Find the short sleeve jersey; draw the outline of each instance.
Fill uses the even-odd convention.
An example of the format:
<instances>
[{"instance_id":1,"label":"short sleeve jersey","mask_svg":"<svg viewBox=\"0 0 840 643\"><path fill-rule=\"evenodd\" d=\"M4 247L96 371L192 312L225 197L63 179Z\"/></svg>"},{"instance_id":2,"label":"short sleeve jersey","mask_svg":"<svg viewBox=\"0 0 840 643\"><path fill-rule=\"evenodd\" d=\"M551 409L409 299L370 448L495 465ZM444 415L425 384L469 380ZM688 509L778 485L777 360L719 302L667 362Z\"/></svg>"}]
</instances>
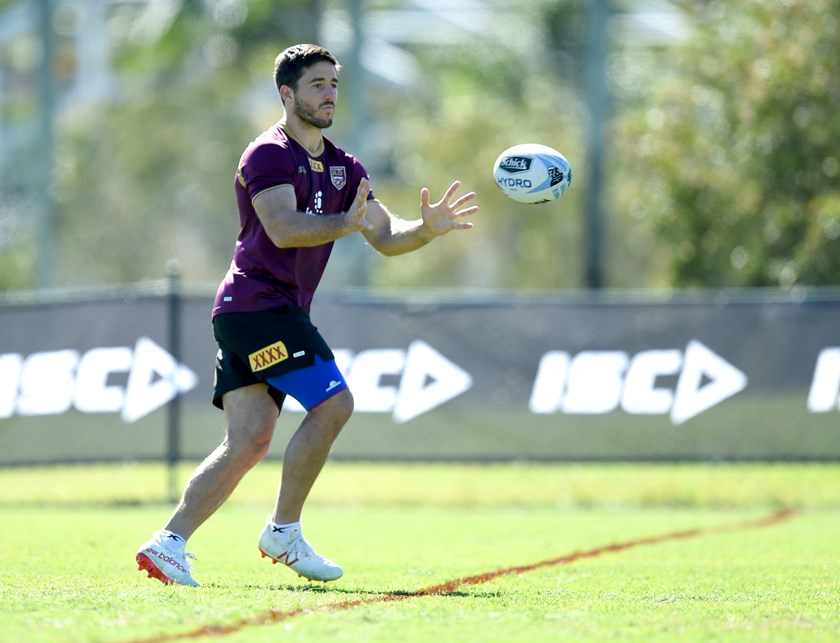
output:
<instances>
[{"instance_id":1,"label":"short sleeve jersey","mask_svg":"<svg viewBox=\"0 0 840 643\"><path fill-rule=\"evenodd\" d=\"M361 179L368 175L359 161L324 137L324 148L321 156L313 157L277 124L263 133L247 147L241 158L236 176L235 189L241 227L230 268L219 286L214 303L213 314L279 309L288 304L298 305L308 311L332 250L333 241L316 247L278 248L269 239L254 209L253 199L264 191L284 185L293 186L297 200L297 210L319 216L329 216L346 211L351 206Z\"/></svg>"}]
</instances>

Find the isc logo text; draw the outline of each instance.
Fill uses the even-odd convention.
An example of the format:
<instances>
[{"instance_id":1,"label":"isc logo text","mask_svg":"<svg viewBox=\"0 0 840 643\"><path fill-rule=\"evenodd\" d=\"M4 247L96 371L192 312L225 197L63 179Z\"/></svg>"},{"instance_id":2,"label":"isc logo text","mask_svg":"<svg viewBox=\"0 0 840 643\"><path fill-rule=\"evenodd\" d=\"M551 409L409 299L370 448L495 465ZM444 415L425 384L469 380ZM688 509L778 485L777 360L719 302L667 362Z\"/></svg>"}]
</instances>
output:
<instances>
[{"instance_id":1,"label":"isc logo text","mask_svg":"<svg viewBox=\"0 0 840 643\"><path fill-rule=\"evenodd\" d=\"M178 363L169 353L148 337L140 337L134 346L98 347L82 353L73 349L38 352L25 357L15 353L0 354L0 419L18 415L26 416L62 414L74 408L83 413L120 413L124 421L133 422L162 406L179 394L193 389L198 383L197 375L187 367Z\"/></svg>"},{"instance_id":2,"label":"isc logo text","mask_svg":"<svg viewBox=\"0 0 840 643\"><path fill-rule=\"evenodd\" d=\"M673 425L681 424L744 389L747 384L747 376L697 340L691 340L684 351L676 349L642 351L632 356L623 351L583 351L573 356L564 351L552 351L542 356L528 406L533 413L604 414L620 409L631 414L669 414ZM676 386L669 388L661 385L662 378L676 378Z\"/></svg>"}]
</instances>

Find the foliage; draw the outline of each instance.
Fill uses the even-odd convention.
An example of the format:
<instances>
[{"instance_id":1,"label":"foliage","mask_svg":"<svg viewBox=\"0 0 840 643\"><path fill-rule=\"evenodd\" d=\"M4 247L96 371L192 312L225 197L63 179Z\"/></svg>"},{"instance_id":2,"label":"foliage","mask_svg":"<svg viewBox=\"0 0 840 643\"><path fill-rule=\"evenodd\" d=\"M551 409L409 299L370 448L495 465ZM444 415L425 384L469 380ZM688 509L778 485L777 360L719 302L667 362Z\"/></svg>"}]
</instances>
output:
<instances>
[{"instance_id":1,"label":"foliage","mask_svg":"<svg viewBox=\"0 0 840 643\"><path fill-rule=\"evenodd\" d=\"M609 67L613 116L607 141L609 201L605 201L605 283L612 287L681 286L715 287L832 284L840 280L840 167L835 140L840 127L839 0L728 3L681 1L691 18L691 38L660 48L612 40ZM352 87L360 83L348 66L335 125L327 135L360 157L371 173L375 192L397 215L416 218L422 185L440 197L454 178L478 193L481 208L471 232L455 234L399 259L386 259L365 248L359 235L340 241L323 287L370 285L377 287L454 286L464 288L579 288L583 283L588 116L584 99L586 4L574 0L481 3L485 21L469 25L436 13L436 26L451 36L437 43L431 34L398 43L417 67L416 74L401 87L369 74L363 95L367 110L361 133L352 114ZM56 128L56 286L132 281L161 276L169 258L179 258L186 280L215 282L227 267L237 226L231 179L238 156L249 140L279 117L281 108L270 75L276 52L300 40L342 42L335 20L348 6L336 0L185 0L181 3L117 3L109 24L116 91L109 104L66 104ZM490 168L499 152L526 140L554 146L568 157L575 173L572 188L559 203L529 207L505 198L493 183ZM0 289L33 287L37 270L37 202L30 181L1 185L4 203L0 213ZM7 175L32 176L37 149L3 161ZM417 10L411 3L368 0L368 19L385 10ZM346 43L335 52L347 59Z\"/></svg>"},{"instance_id":2,"label":"foliage","mask_svg":"<svg viewBox=\"0 0 840 643\"><path fill-rule=\"evenodd\" d=\"M231 2L225 14L218 4L187 2L169 26L153 43L133 41L118 50L116 58L121 74L121 100L108 105L71 114L63 123L64 135L59 152L59 263L74 268L61 274L61 284L122 283L161 276L168 259L178 258L188 279L217 281L227 267L238 227L233 191L234 172L241 150L258 132L252 128L248 91L257 73L272 93L271 72L275 52L267 56L265 50L269 40L273 48L284 33L273 2L253 2L247 6ZM303 2L286 2L287 15L298 9ZM231 34L248 33L236 42Z\"/></svg>"},{"instance_id":3,"label":"foliage","mask_svg":"<svg viewBox=\"0 0 840 643\"><path fill-rule=\"evenodd\" d=\"M693 21L694 36L684 45L645 62L651 83L616 123L619 152L615 159L616 201L631 219L644 222L655 234L664 270L661 281L664 285L714 287L824 285L840 282L840 159L836 138L840 127L840 32L838 0L785 0L772 2L708 3Z\"/></svg>"},{"instance_id":4,"label":"foliage","mask_svg":"<svg viewBox=\"0 0 840 643\"><path fill-rule=\"evenodd\" d=\"M183 101L184 93L172 93L164 88L147 90L134 99L103 111L93 110L65 142L59 226L60 264L74 267L72 280L65 275L63 282L81 284L115 281L123 283L162 276L163 267L173 256L193 268L193 275L203 269L213 272L204 278L216 279L222 274L215 265L215 255L228 255L237 231L235 212L230 200L239 144L246 136L242 119L213 110L197 110L193 101L227 104L231 100L212 85L193 89L189 101ZM96 139L80 132L98 131ZM226 232L226 242L222 245L220 231Z\"/></svg>"},{"instance_id":5,"label":"foliage","mask_svg":"<svg viewBox=\"0 0 840 643\"><path fill-rule=\"evenodd\" d=\"M128 13L119 17L127 32L115 38L114 61L119 80L119 99L108 105L71 107L62 116L57 157L58 285L132 281L160 276L168 258L179 257L186 279L213 282L227 269L237 224L231 185L234 165L247 142L281 115L270 73L275 53L292 42L317 39L318 5L298 0L248 2L197 2L185 2L163 31L141 28L146 16ZM464 189L477 191L482 209L473 232L455 235L399 260L387 260L366 249L349 259L363 265L344 271L341 249L361 245L358 239L340 241L332 279L324 285L572 287L580 282L580 206L586 178L578 173L573 189L560 204L527 207L507 199L495 188L490 171L495 157L508 146L530 139L563 149L576 169L582 167L581 108L576 93L579 73L569 61L580 42L567 33L570 23L557 17L575 14L573 2L531 2L527 11L511 11L492 34L475 33L471 39L442 46L407 45L424 71L418 86L400 90L368 78L366 137L375 141L369 153L348 146L359 138L353 131L348 88L344 88L336 125L327 135L362 157L372 174L376 193L394 212L409 219L418 216L419 190L425 184L439 197L454 179L462 180ZM5 288L25 285L20 279L0 282ZM555 49L561 42L571 47L566 53Z\"/></svg>"},{"instance_id":6,"label":"foliage","mask_svg":"<svg viewBox=\"0 0 840 643\"><path fill-rule=\"evenodd\" d=\"M463 44L452 43L445 47L410 47L427 75L418 95L379 99L382 114L401 112L392 125L393 146L389 164L393 177L377 195L404 217L416 217L419 188L427 184L434 194L441 195L454 178L462 181L465 190L476 190L481 209L474 219L475 230L446 238L416 253L400 258L398 267L378 258L371 259L370 282L375 285L400 286L423 285L518 288L575 288L582 282L582 204L586 189L581 122L586 121L579 94L579 69L568 58L581 47L580 33L564 38L546 27L568 28L568 23L557 19L556 15L575 16L581 10L572 2L533 2L527 11L512 12L496 22L497 30L476 41L467 33ZM505 197L494 183L491 170L496 157L506 148L521 142L538 142L557 148L569 158L575 177L571 188L561 202L536 206L517 203ZM566 49L554 49L562 42Z\"/></svg>"}]
</instances>

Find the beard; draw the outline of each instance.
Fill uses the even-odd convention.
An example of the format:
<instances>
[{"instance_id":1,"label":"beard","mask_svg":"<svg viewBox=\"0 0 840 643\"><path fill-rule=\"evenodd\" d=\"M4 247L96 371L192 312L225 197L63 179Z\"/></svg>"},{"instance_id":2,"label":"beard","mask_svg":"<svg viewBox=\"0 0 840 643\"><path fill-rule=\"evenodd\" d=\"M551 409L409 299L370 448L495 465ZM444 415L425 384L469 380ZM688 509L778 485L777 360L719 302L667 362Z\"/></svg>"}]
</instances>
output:
<instances>
[{"instance_id":1,"label":"beard","mask_svg":"<svg viewBox=\"0 0 840 643\"><path fill-rule=\"evenodd\" d=\"M330 127L333 121L332 117L326 118L320 118L316 116L315 110L309 105L299 100L295 96L294 103L294 111L297 117L303 121L319 129L325 129Z\"/></svg>"}]
</instances>

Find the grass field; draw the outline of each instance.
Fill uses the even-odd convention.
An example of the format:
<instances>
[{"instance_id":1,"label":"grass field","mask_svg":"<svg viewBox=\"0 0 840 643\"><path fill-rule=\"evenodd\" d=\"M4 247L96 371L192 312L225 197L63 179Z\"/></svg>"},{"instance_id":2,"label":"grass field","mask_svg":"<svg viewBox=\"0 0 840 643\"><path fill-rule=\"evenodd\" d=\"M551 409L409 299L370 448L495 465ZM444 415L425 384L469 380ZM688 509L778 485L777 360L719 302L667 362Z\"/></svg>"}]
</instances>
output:
<instances>
[{"instance_id":1,"label":"grass field","mask_svg":"<svg viewBox=\"0 0 840 643\"><path fill-rule=\"evenodd\" d=\"M305 582L287 569L259 558L255 540L272 505L279 465L265 462L250 473L233 497L188 543L201 589L163 586L135 570L134 551L169 515L164 468L144 465L0 470L0 641L168 641L172 640L412 642L489 641L840 641L840 466L811 465L580 465L374 465L330 463L319 481L304 516L305 534L318 549L345 566L345 577L328 585ZM178 471L182 483L193 467Z\"/></svg>"}]
</instances>

